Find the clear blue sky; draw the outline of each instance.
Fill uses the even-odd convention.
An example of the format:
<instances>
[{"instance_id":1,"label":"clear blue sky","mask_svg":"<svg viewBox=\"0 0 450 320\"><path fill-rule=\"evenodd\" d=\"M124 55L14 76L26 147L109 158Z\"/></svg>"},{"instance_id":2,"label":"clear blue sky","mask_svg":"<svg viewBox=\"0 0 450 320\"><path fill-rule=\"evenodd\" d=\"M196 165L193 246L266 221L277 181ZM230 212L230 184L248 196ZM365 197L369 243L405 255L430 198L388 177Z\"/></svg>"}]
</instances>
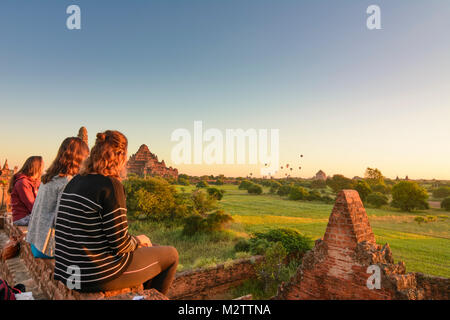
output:
<instances>
[{"instance_id":1,"label":"clear blue sky","mask_svg":"<svg viewBox=\"0 0 450 320\"><path fill-rule=\"evenodd\" d=\"M129 137L129 154L134 153L143 142L170 165L171 132L177 128L192 129L194 120L202 120L205 128L280 129L281 162L303 167L293 174L308 177L320 169L329 174L362 175L367 166L377 167L388 177L408 175L412 178L431 178L450 179L450 2L444 0L348 1L186 0L74 1L56 0L46 1L2 0L0 6L0 162L8 158L11 165L20 165L28 155L42 154L47 164L52 160L60 143L64 138L75 134L82 125L87 127L92 145L95 133L107 129L118 129ZM181 171L192 174L213 174L242 175L258 171L254 166L180 166ZM82 30L70 31L66 29L66 9L71 3L81 6ZM366 27L366 9L371 3L381 6L382 30L369 31Z\"/></svg>"}]
</instances>

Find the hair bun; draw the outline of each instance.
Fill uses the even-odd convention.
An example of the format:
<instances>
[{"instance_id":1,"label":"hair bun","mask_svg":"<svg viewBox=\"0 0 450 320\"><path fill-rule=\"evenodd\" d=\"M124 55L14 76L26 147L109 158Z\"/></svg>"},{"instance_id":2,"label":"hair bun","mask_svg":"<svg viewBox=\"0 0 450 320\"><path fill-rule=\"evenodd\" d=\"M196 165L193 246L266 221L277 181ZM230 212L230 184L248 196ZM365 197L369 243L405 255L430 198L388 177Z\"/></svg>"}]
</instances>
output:
<instances>
[{"instance_id":1,"label":"hair bun","mask_svg":"<svg viewBox=\"0 0 450 320\"><path fill-rule=\"evenodd\" d=\"M106 134L104 133L97 133L96 137L98 142L102 142L106 140Z\"/></svg>"}]
</instances>

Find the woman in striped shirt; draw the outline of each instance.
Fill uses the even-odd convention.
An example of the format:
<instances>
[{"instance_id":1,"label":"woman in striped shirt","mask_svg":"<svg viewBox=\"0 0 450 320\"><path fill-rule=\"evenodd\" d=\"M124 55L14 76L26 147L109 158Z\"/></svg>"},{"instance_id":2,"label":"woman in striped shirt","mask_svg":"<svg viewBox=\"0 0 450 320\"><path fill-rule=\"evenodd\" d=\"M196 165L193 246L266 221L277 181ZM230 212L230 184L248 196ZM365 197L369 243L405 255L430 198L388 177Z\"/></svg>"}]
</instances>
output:
<instances>
[{"instance_id":1,"label":"woman in striped shirt","mask_svg":"<svg viewBox=\"0 0 450 320\"><path fill-rule=\"evenodd\" d=\"M174 278L178 262L178 254L175 248L168 246L151 246L150 240L144 235L135 237L128 233L127 212L124 188L119 179L126 163L127 155L127 138L119 131L107 131L97 134L96 143L78 175L69 182L62 193L58 209L55 231L55 266L54 279L62 282L70 288L86 292L115 290L144 284L144 288L154 288L166 295Z\"/></svg>"}]
</instances>

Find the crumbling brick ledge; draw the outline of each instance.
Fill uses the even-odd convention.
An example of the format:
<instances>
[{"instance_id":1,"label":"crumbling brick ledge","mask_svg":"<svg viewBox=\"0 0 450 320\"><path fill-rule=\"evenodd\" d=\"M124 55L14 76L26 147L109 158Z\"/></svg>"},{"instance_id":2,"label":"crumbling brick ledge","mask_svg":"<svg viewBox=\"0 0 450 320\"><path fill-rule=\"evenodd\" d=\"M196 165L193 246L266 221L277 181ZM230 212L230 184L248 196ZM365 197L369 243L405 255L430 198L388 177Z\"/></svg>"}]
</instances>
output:
<instances>
[{"instance_id":1,"label":"crumbling brick ledge","mask_svg":"<svg viewBox=\"0 0 450 320\"><path fill-rule=\"evenodd\" d=\"M207 299L221 294L227 292L232 288L237 286L247 279L257 278L253 264L260 262L264 256L254 256L247 259L239 259L235 260L231 263L223 263L211 268L203 268L181 272L177 274L168 294L169 299L194 299L198 300Z\"/></svg>"},{"instance_id":2,"label":"crumbling brick ledge","mask_svg":"<svg viewBox=\"0 0 450 320\"><path fill-rule=\"evenodd\" d=\"M302 300L311 299L327 300L331 299L364 300L389 300L393 299L406 300L450 300L450 279L423 275L419 273L406 273L406 268L403 262L395 264L389 245L380 246L376 244L374 235L365 210L358 193L354 190L344 190L339 193L332 211L324 237L316 241L315 247L304 256L302 264L289 282L281 284L274 299ZM370 265L380 269L380 288L369 289L367 281L373 274L367 271Z\"/></svg>"},{"instance_id":3,"label":"crumbling brick ledge","mask_svg":"<svg viewBox=\"0 0 450 320\"><path fill-rule=\"evenodd\" d=\"M161 299L211 299L225 293L245 280L256 277L254 268L254 264L262 259L262 256L256 256L246 259L241 259L235 260L231 263L223 263L211 268L203 268L181 272L177 273L174 281L167 297L153 289L149 290L144 290L142 286L115 291L92 293L80 293L74 290L68 289L63 283L53 280L54 260L34 258L29 244L25 240L21 240L20 245L20 259L26 267L30 275L38 286L40 291L49 299L58 300L68 300L131 299L132 296L138 295L150 300ZM0 226L3 226L5 233L9 236L22 239L28 228L14 226L10 216L0 213ZM0 262L0 277L6 279L9 283L13 283L12 273L8 268L8 264Z\"/></svg>"}]
</instances>

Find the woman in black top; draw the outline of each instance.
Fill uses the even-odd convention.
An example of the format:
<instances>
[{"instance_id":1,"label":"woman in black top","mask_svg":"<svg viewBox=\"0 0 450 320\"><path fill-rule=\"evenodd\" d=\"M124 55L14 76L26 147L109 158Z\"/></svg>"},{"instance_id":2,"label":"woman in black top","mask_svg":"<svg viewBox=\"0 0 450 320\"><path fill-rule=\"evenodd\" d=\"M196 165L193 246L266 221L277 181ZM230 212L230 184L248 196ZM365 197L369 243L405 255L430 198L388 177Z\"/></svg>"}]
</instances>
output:
<instances>
[{"instance_id":1,"label":"woman in black top","mask_svg":"<svg viewBox=\"0 0 450 320\"><path fill-rule=\"evenodd\" d=\"M115 290L144 284L144 288L154 288L166 295L174 278L178 262L178 254L175 248L168 246L160 246L152 247L149 239L144 235L135 237L128 233L127 213L124 188L120 181L120 175L126 163L127 153L127 138L117 130L97 134L96 143L78 175L69 182L62 193L58 209L55 231L55 279L63 282L69 288L87 292Z\"/></svg>"}]
</instances>

